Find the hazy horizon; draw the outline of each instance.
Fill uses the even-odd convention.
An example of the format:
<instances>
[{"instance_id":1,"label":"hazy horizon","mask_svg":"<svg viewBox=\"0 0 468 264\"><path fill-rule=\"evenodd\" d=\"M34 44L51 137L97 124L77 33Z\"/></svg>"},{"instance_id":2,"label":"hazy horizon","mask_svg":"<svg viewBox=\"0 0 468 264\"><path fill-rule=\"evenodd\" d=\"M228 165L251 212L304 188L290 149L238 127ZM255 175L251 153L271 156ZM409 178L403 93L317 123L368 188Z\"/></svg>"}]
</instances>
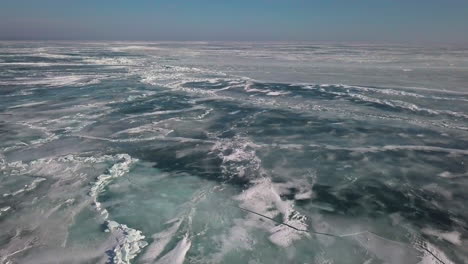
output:
<instances>
[{"instance_id":1,"label":"hazy horizon","mask_svg":"<svg viewBox=\"0 0 468 264\"><path fill-rule=\"evenodd\" d=\"M286 2L274 0L223 2L208 0L193 2L171 1L141 1L137 3L121 1L107 1L93 2L88 0L76 2L51 0L41 1L24 0L14 1L8 0L3 2L0 12L0 40L48 40L121 41L297 41L320 42L387 43L411 44L416 43L464 44L468 42L465 26L468 22L468 2L455 0L445 1L443 5L437 0L407 2L403 1L364 1L354 2L335 0L324 2L316 1L294 1Z\"/></svg>"}]
</instances>

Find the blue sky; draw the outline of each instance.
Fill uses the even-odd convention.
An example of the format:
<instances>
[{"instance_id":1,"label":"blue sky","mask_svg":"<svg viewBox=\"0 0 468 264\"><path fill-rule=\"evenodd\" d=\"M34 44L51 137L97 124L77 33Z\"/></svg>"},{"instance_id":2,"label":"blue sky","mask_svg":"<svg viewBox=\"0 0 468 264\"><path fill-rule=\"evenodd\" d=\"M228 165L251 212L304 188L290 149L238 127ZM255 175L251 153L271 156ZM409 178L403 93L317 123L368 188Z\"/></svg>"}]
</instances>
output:
<instances>
[{"instance_id":1,"label":"blue sky","mask_svg":"<svg viewBox=\"0 0 468 264\"><path fill-rule=\"evenodd\" d=\"M32 39L137 40L280 40L382 42L425 42L448 43L468 43L468 0L293 0L183 0L10 0L0 0L0 39Z\"/></svg>"}]
</instances>

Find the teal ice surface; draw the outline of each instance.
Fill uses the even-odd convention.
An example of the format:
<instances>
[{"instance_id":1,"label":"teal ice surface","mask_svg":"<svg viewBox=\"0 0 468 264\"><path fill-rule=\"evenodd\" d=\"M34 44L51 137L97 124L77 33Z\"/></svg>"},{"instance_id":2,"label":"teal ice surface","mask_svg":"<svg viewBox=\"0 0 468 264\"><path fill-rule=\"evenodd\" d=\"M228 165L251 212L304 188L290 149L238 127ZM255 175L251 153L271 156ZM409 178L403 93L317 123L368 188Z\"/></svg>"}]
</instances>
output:
<instances>
[{"instance_id":1,"label":"teal ice surface","mask_svg":"<svg viewBox=\"0 0 468 264\"><path fill-rule=\"evenodd\" d=\"M435 263L463 263L467 262L468 112L468 50L454 47L413 47L384 45L346 45L299 43L161 42L155 43L104 42L100 43L0 42L0 263ZM320 235L313 232L341 235L355 234L340 238Z\"/></svg>"}]
</instances>

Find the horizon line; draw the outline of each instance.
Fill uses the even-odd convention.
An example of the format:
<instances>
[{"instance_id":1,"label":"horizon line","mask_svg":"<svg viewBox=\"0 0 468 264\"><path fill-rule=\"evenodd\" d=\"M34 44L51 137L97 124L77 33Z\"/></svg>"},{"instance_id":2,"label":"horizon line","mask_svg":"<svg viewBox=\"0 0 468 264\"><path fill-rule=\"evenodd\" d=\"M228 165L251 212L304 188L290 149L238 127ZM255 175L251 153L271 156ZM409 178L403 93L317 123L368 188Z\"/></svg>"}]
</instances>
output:
<instances>
[{"instance_id":1,"label":"horizon line","mask_svg":"<svg viewBox=\"0 0 468 264\"><path fill-rule=\"evenodd\" d=\"M198 43L305 43L328 44L361 45L397 45L420 46L436 46L440 45L451 46L464 46L468 45L468 42L452 42L430 41L374 41L366 40L368 41L348 40L344 41L332 40L263 40L248 39L234 40L210 39L191 40L189 39L162 39L158 40L138 39L66 39L46 39L6 38L0 38L0 42L76 42L89 43L93 42L97 43L101 42L112 43L126 42L127 43Z\"/></svg>"}]
</instances>

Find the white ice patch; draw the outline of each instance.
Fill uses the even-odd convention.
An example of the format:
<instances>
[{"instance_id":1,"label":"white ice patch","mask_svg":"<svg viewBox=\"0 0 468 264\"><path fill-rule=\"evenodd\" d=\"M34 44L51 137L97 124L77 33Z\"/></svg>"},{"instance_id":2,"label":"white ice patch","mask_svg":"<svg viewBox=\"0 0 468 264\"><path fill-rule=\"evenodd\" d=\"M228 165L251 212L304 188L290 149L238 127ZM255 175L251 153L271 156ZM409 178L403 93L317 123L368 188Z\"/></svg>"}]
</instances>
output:
<instances>
[{"instance_id":1,"label":"white ice patch","mask_svg":"<svg viewBox=\"0 0 468 264\"><path fill-rule=\"evenodd\" d=\"M468 100L460 97L443 97L431 95L426 95L400 90L385 88L378 88L359 86L354 86L339 84L333 85L328 85L328 87L333 87L345 89L353 91L360 91L368 93L378 93L386 95L395 96L407 97L422 98L427 98L437 100L461 101L468 101ZM438 92L444 92L441 90L435 90Z\"/></svg>"},{"instance_id":2,"label":"white ice patch","mask_svg":"<svg viewBox=\"0 0 468 264\"><path fill-rule=\"evenodd\" d=\"M142 261L145 263L152 263L156 260L173 237L176 232L180 226L182 222L182 221L178 220L169 228L159 233L157 233L152 236L153 241L147 248L145 253L142 257Z\"/></svg>"},{"instance_id":3,"label":"white ice patch","mask_svg":"<svg viewBox=\"0 0 468 264\"><path fill-rule=\"evenodd\" d=\"M154 123L147 124L140 126L123 130L118 132L112 135L129 134L140 134L145 132L149 132L153 134L157 133L158 134L162 136L166 136L175 130L163 128L159 124L159 122L152 122Z\"/></svg>"},{"instance_id":4,"label":"white ice patch","mask_svg":"<svg viewBox=\"0 0 468 264\"><path fill-rule=\"evenodd\" d=\"M456 231L448 232L444 232L436 230L429 228L423 228L421 231L422 233L433 236L440 238L438 239L443 239L455 245L461 246L462 242L460 233Z\"/></svg>"},{"instance_id":5,"label":"white ice patch","mask_svg":"<svg viewBox=\"0 0 468 264\"><path fill-rule=\"evenodd\" d=\"M444 264L456 264L450 260L442 251L433 245L427 242L425 242L422 246L432 253L430 253L426 251L422 251L424 255L422 259L418 264L440 264L440 263L439 259L443 261ZM433 253L436 257L432 256Z\"/></svg>"},{"instance_id":6,"label":"white ice patch","mask_svg":"<svg viewBox=\"0 0 468 264\"><path fill-rule=\"evenodd\" d=\"M182 81L183 83L203 81L207 81L212 80L212 78L208 79L200 76L212 75L221 76L225 76L226 74L220 72L212 71L204 69L192 67L185 67L181 66L169 65L153 64L146 67L144 71L139 71L135 72L143 77L143 82L154 84L167 84L168 81Z\"/></svg>"},{"instance_id":7,"label":"white ice patch","mask_svg":"<svg viewBox=\"0 0 468 264\"><path fill-rule=\"evenodd\" d=\"M289 192L288 187L292 186L296 187L302 185L297 183L285 184L273 184L270 179L265 177L266 173L261 166L261 161L256 155L256 149L258 146L244 138L236 138L232 140L220 140L216 142L212 149L222 161L221 167L223 172L228 178L237 177L245 178L251 181L253 186L234 198L241 202L240 207L262 214L271 218L282 216L282 222L295 227L300 230L307 230L306 218L293 209L294 201L283 201L280 195ZM231 229L229 237L224 240L222 252L228 251L243 240L246 247L250 244L245 241L250 241L248 234L245 230L254 227L268 230L271 234L269 238L275 244L282 247L288 247L296 240L300 239L306 233L298 231L284 225L277 225L272 221L265 221L256 215L249 213L244 221L236 221L236 225ZM306 199L314 194L305 189L303 190L299 188L299 199Z\"/></svg>"},{"instance_id":8,"label":"white ice patch","mask_svg":"<svg viewBox=\"0 0 468 264\"><path fill-rule=\"evenodd\" d=\"M187 233L178 243L174 249L173 249L156 262L156 264L183 264L186 254L190 248L191 246L191 242L189 238Z\"/></svg>"},{"instance_id":9,"label":"white ice patch","mask_svg":"<svg viewBox=\"0 0 468 264\"><path fill-rule=\"evenodd\" d=\"M28 103L16 105L8 108L9 109L22 108L29 107L33 106L42 105L48 102L46 101L42 101L38 102Z\"/></svg>"},{"instance_id":10,"label":"white ice patch","mask_svg":"<svg viewBox=\"0 0 468 264\"><path fill-rule=\"evenodd\" d=\"M447 148L434 146L412 145L394 145L374 146L352 147L345 147L330 145L324 145L310 144L306 146L317 148L322 148L332 150L344 150L363 153L372 153L390 151L410 150L414 151L431 152L438 152L452 154L468 155L468 150L460 149ZM284 148L298 148L304 145L295 145L287 144L285 145L276 145Z\"/></svg>"},{"instance_id":11,"label":"white ice patch","mask_svg":"<svg viewBox=\"0 0 468 264\"><path fill-rule=\"evenodd\" d=\"M249 93L256 92L267 93L271 91L269 90L263 90L255 88L253 88L254 84L255 83L249 82L245 85L244 90L245 91Z\"/></svg>"},{"instance_id":12,"label":"white ice patch","mask_svg":"<svg viewBox=\"0 0 468 264\"><path fill-rule=\"evenodd\" d=\"M149 116L173 114L189 112L201 110L203 110L206 108L197 106L196 107L186 108L187 109L171 110L163 110L145 113L137 115L130 115L126 118L121 119L123 120L131 118L136 118Z\"/></svg>"},{"instance_id":13,"label":"white ice patch","mask_svg":"<svg viewBox=\"0 0 468 264\"><path fill-rule=\"evenodd\" d=\"M463 118L468 119L468 115L464 113L447 110L435 110L427 108L421 107L415 104L399 100L393 100L379 99L359 94L348 93L347 95L364 102L369 102L387 106L391 107L391 108L407 110L414 112L424 113L434 115L446 115L459 118ZM335 94L341 94L343 93L329 92Z\"/></svg>"},{"instance_id":14,"label":"white ice patch","mask_svg":"<svg viewBox=\"0 0 468 264\"><path fill-rule=\"evenodd\" d=\"M437 175L440 177L445 178L451 178L453 177L451 173L447 171L445 171Z\"/></svg>"},{"instance_id":15,"label":"white ice patch","mask_svg":"<svg viewBox=\"0 0 468 264\"><path fill-rule=\"evenodd\" d=\"M138 61L133 59L122 57L115 57L111 58L107 57L101 57L99 58L88 58L84 59L84 62L89 65L95 65L116 66L135 66L140 65Z\"/></svg>"},{"instance_id":16,"label":"white ice patch","mask_svg":"<svg viewBox=\"0 0 468 264\"><path fill-rule=\"evenodd\" d=\"M103 76L77 75L69 75L67 76L53 76L38 78L17 78L13 81L0 81L0 85L30 85L28 86L37 85L41 85L50 87L73 86L82 86L100 83L99 77L100 79Z\"/></svg>"},{"instance_id":17,"label":"white ice patch","mask_svg":"<svg viewBox=\"0 0 468 264\"><path fill-rule=\"evenodd\" d=\"M90 191L90 195L92 198L97 210L107 222L108 230L116 237L117 243L111 250L114 253L110 255L110 263L121 264L130 264L130 261L137 256L137 255L148 243L144 241L145 237L139 230L133 229L125 225L109 220L109 213L107 209L103 208L98 200L99 194L103 192L105 188L111 181L124 175L129 172L131 165L138 160L132 158L127 154L120 154L115 157L116 163L105 173L100 175L93 184Z\"/></svg>"},{"instance_id":18,"label":"white ice patch","mask_svg":"<svg viewBox=\"0 0 468 264\"><path fill-rule=\"evenodd\" d=\"M166 65L150 63L146 64L144 68L137 68L131 69L131 72L136 75L141 76L141 81L149 84L156 85L193 94L197 94L212 97L217 96L216 92L225 90L239 86L242 81L228 78L226 74L222 72L200 68L171 65ZM190 86L191 83L216 83L222 81L230 84L228 86L218 89L202 89Z\"/></svg>"},{"instance_id":19,"label":"white ice patch","mask_svg":"<svg viewBox=\"0 0 468 264\"><path fill-rule=\"evenodd\" d=\"M222 158L222 163L221 167L223 172L228 178L237 177L245 177L253 179L264 174L264 173L261 167L261 160L256 155L256 145L252 142L246 139L241 138L237 138L233 140L221 140L217 141L212 148L212 152L216 153L221 160Z\"/></svg>"},{"instance_id":20,"label":"white ice patch","mask_svg":"<svg viewBox=\"0 0 468 264\"><path fill-rule=\"evenodd\" d=\"M121 177L127 173L130 169L130 167L136 160L131 158L128 154L120 154L115 158L119 161L110 168L107 173L101 174L93 184L90 191L90 195L93 199L95 205L97 209L104 217L104 219L108 219L108 213L106 209L102 208L100 203L98 199L99 194L104 191L105 187L115 178Z\"/></svg>"},{"instance_id":21,"label":"white ice patch","mask_svg":"<svg viewBox=\"0 0 468 264\"><path fill-rule=\"evenodd\" d=\"M256 220L242 219L234 219L235 226L231 227L228 233L220 236L222 243L221 251L213 256L213 263L221 263L223 259L224 255L234 250L242 249L251 250L254 248L255 240L249 234L249 229L257 226Z\"/></svg>"},{"instance_id":22,"label":"white ice patch","mask_svg":"<svg viewBox=\"0 0 468 264\"><path fill-rule=\"evenodd\" d=\"M263 229L271 234L267 237L271 242L280 247L289 247L296 241L309 236L307 232L297 230L307 230L306 217L302 215L294 209L294 201L283 201L280 196L285 190L285 186L272 183L270 179L263 177L250 182L254 185L233 198L240 202L239 207L265 216L282 222L290 226L283 225L253 213L243 210L246 216L242 219L234 219L234 224L227 233L220 235L221 247L219 252L213 255L212 260L215 263L222 262L224 256L229 253L240 249L253 250L258 239L251 235L252 229Z\"/></svg>"},{"instance_id":23,"label":"white ice patch","mask_svg":"<svg viewBox=\"0 0 468 264\"><path fill-rule=\"evenodd\" d=\"M145 237L140 230L133 229L123 224L120 224L114 221L107 221L107 227L108 229L113 235L116 239L117 243L112 250L113 254L110 254L110 262L114 264L130 264L132 259L136 257L143 247L147 246L147 242L144 241Z\"/></svg>"},{"instance_id":24,"label":"white ice patch","mask_svg":"<svg viewBox=\"0 0 468 264\"><path fill-rule=\"evenodd\" d=\"M266 93L266 95L273 96L277 96L291 94L288 92L284 92L273 91Z\"/></svg>"},{"instance_id":25,"label":"white ice patch","mask_svg":"<svg viewBox=\"0 0 468 264\"><path fill-rule=\"evenodd\" d=\"M34 55L37 56L45 58L61 59L65 59L74 58L74 56L63 54L51 53L47 53L41 52Z\"/></svg>"},{"instance_id":26,"label":"white ice patch","mask_svg":"<svg viewBox=\"0 0 468 264\"><path fill-rule=\"evenodd\" d=\"M9 206L4 207L0 208L0 216L1 216L10 210L12 208Z\"/></svg>"},{"instance_id":27,"label":"white ice patch","mask_svg":"<svg viewBox=\"0 0 468 264\"><path fill-rule=\"evenodd\" d=\"M306 217L302 215L294 209L293 201L285 201L281 199L280 194L269 178L263 178L251 182L255 184L234 199L241 201L240 206L247 209L269 217L274 218L280 215L282 216L282 222L294 227L299 230L307 230ZM269 238L275 244L282 247L288 247L296 240L302 239L301 238L308 233L299 231L284 225L278 225L273 222L265 224L264 219L259 216L252 214L248 214L247 217L248 221L254 220L257 226L258 227L267 229L271 234Z\"/></svg>"},{"instance_id":28,"label":"white ice patch","mask_svg":"<svg viewBox=\"0 0 468 264\"><path fill-rule=\"evenodd\" d=\"M45 67L55 65L57 65L53 63L35 62L1 62L0 65L3 66L30 66L35 67L33 66L40 67Z\"/></svg>"}]
</instances>

